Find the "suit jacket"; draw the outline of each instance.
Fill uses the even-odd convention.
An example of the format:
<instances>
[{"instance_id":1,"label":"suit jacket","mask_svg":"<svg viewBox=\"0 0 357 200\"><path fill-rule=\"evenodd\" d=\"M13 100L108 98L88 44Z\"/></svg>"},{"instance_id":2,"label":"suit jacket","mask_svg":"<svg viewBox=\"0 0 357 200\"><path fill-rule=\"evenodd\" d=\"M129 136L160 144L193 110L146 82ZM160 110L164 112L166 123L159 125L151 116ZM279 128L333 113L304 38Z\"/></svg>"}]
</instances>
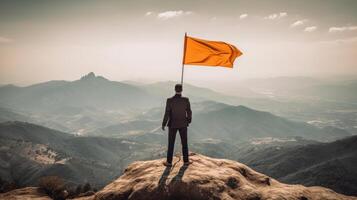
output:
<instances>
[{"instance_id":1,"label":"suit jacket","mask_svg":"<svg viewBox=\"0 0 357 200\"><path fill-rule=\"evenodd\" d=\"M176 94L172 97L167 99L166 104L165 112L162 124L163 127L167 125L168 127L173 128L179 128L188 127L189 123L191 123L192 119L192 111L191 111L189 99L178 94Z\"/></svg>"}]
</instances>

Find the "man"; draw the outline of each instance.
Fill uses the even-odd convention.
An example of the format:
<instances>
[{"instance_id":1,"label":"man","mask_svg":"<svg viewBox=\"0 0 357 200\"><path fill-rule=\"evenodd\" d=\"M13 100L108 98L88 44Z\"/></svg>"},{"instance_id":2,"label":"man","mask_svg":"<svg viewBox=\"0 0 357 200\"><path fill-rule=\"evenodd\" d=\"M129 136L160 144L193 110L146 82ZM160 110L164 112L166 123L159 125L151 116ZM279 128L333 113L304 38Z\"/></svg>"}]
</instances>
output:
<instances>
[{"instance_id":1,"label":"man","mask_svg":"<svg viewBox=\"0 0 357 200\"><path fill-rule=\"evenodd\" d=\"M182 84L175 84L175 90L176 94L172 97L167 99L165 112L162 124L162 130L166 130L165 129L166 124L169 128L168 133L168 144L167 159L164 165L167 166L172 166L172 162L174 149L175 140L177 131L179 131L182 147L183 160L185 165L190 165L188 153L187 134L187 126L191 123L192 117L192 111L191 111L189 99L181 96L182 90Z\"/></svg>"}]
</instances>

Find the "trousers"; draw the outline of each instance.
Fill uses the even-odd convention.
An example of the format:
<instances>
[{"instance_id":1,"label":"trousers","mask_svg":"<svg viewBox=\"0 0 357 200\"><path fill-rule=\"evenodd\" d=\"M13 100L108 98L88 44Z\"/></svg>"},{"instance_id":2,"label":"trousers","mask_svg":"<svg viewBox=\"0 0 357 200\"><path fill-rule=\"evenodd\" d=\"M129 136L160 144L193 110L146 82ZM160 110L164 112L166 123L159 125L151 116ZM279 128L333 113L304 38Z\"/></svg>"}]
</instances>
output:
<instances>
[{"instance_id":1,"label":"trousers","mask_svg":"<svg viewBox=\"0 0 357 200\"><path fill-rule=\"evenodd\" d=\"M182 148L183 161L186 162L190 161L189 160L188 152L187 135L187 127L182 127L184 128L169 128L168 133L168 146L167 157L167 161L168 163L172 163L174 148L176 136L177 131L179 131L180 136L181 140Z\"/></svg>"}]
</instances>

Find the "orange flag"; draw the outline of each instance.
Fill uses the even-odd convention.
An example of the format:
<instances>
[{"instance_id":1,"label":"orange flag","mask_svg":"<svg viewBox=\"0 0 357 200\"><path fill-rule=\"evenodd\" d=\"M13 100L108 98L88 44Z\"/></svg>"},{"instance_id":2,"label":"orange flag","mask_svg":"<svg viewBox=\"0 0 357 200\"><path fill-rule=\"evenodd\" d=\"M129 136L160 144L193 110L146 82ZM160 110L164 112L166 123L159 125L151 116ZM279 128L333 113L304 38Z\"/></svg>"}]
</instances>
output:
<instances>
[{"instance_id":1,"label":"orange flag","mask_svg":"<svg viewBox=\"0 0 357 200\"><path fill-rule=\"evenodd\" d=\"M216 41L210 41L191 37L185 36L184 53L183 60L183 64L196 65L215 66L219 66L233 68L233 64L235 59L243 53L233 45L224 42Z\"/></svg>"}]
</instances>

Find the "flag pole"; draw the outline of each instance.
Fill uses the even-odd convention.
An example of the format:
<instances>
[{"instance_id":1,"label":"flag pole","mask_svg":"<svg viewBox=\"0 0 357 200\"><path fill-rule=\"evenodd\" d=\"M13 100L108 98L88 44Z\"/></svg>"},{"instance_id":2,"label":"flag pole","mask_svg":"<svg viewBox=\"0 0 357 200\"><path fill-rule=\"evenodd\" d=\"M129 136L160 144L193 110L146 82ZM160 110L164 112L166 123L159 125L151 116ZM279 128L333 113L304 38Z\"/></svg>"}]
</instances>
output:
<instances>
[{"instance_id":1,"label":"flag pole","mask_svg":"<svg viewBox=\"0 0 357 200\"><path fill-rule=\"evenodd\" d=\"M181 80L181 84L183 87L183 83L184 69L184 63L185 59L186 45L186 40L187 34L185 31L184 42L183 52L182 67Z\"/></svg>"},{"instance_id":2,"label":"flag pole","mask_svg":"<svg viewBox=\"0 0 357 200\"><path fill-rule=\"evenodd\" d=\"M181 80L181 85L183 85L183 81L184 69L184 64L182 62L182 67Z\"/></svg>"}]
</instances>

